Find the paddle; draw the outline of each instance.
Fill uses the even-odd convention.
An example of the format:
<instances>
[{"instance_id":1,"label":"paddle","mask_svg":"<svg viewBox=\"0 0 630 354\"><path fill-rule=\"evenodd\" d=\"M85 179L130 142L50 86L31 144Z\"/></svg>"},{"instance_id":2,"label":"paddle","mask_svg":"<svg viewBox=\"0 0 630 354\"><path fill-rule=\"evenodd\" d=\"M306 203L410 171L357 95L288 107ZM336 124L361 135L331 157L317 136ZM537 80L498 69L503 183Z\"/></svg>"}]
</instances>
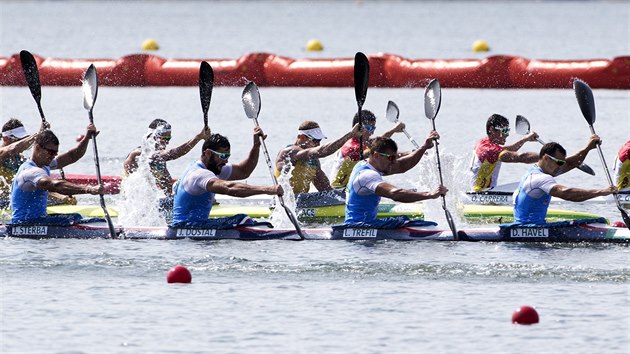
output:
<instances>
[{"instance_id":1,"label":"paddle","mask_svg":"<svg viewBox=\"0 0 630 354\"><path fill-rule=\"evenodd\" d=\"M588 124L592 134L596 134L593 125L596 119L596 113L593 93L590 87L584 82L578 79L573 82L573 88L581 111ZM600 159L604 168L609 185L613 188L613 182L603 154L600 146L598 143L597 148ZM614 197L618 210L621 212L622 218L628 229L630 229L630 217L622 207L617 197L617 193L614 193Z\"/></svg>"},{"instance_id":2,"label":"paddle","mask_svg":"<svg viewBox=\"0 0 630 354\"><path fill-rule=\"evenodd\" d=\"M516 132L521 135L526 135L530 133L530 124L528 120L524 117L520 115L517 115L515 124L516 128ZM591 175L595 175L594 170L589 166L583 163L576 168L586 173ZM535 139L544 146L545 142L539 138Z\"/></svg>"},{"instance_id":3,"label":"paddle","mask_svg":"<svg viewBox=\"0 0 630 354\"><path fill-rule=\"evenodd\" d=\"M22 66L23 72L30 91L37 105L43 125L46 125L47 122L41 105L41 87L39 74L36 62L32 54L25 50L20 51L20 59ZM64 169L60 169L60 173L63 180L65 180L65 174L63 170Z\"/></svg>"},{"instance_id":4,"label":"paddle","mask_svg":"<svg viewBox=\"0 0 630 354\"><path fill-rule=\"evenodd\" d=\"M93 107L97 98L98 88L98 79L96 70L93 64L91 64L85 73L83 78L82 89L84 97L83 104L88 113L90 123L93 124ZM99 194L101 207L103 210L109 229L111 238L116 238L116 233L110 216L106 206L103 194ZM97 180L100 187L103 187L101 176L99 160L96 139L96 135L92 135L94 160L96 170Z\"/></svg>"},{"instance_id":5,"label":"paddle","mask_svg":"<svg viewBox=\"0 0 630 354\"><path fill-rule=\"evenodd\" d=\"M395 124L399 123L398 122L399 114L399 109L397 105L392 101L388 101L388 105L386 111L386 119ZM404 128L402 132L406 135L410 142L414 145L415 149L416 149L420 148L418 144Z\"/></svg>"},{"instance_id":6,"label":"paddle","mask_svg":"<svg viewBox=\"0 0 630 354\"><path fill-rule=\"evenodd\" d=\"M252 119L257 127L259 127L258 118L260 112L261 104L259 90L254 82L249 82L246 86L242 94L243 107L248 118ZM301 240L304 240L304 235L298 223L297 219L293 213L285 204L282 196L278 196L280 204L284 209L288 217L295 228ZM261 135L260 139L263 149L264 154L268 167L274 185L278 185L277 179L274 173L270 157L263 137Z\"/></svg>"},{"instance_id":7,"label":"paddle","mask_svg":"<svg viewBox=\"0 0 630 354\"><path fill-rule=\"evenodd\" d=\"M366 56L362 52L357 52L355 56L354 67L354 75L355 97L357 102L358 110L359 126L362 127L363 123L363 118L361 113L363 104L365 103L367 93L369 76L369 62ZM363 135L361 135L359 148L360 158L363 159Z\"/></svg>"},{"instance_id":8,"label":"paddle","mask_svg":"<svg viewBox=\"0 0 630 354\"><path fill-rule=\"evenodd\" d=\"M207 130L208 126L208 112L210 104L212 94L214 75L212 67L206 62L202 61L200 65L199 80L199 87L201 104L204 117L204 126Z\"/></svg>"},{"instance_id":9,"label":"paddle","mask_svg":"<svg viewBox=\"0 0 630 354\"><path fill-rule=\"evenodd\" d=\"M441 88L438 79L433 79L425 89L424 102L425 114L427 118L431 120L433 130L436 130L435 123L435 119L439 111L441 104ZM442 194L442 206L445 212L447 222L453 234L454 240L458 240L458 236L455 224L451 215L446 206L445 196ZM442 175L441 164L439 156L438 141L435 140L436 157L439 175L440 185L443 185L443 180Z\"/></svg>"}]
</instances>

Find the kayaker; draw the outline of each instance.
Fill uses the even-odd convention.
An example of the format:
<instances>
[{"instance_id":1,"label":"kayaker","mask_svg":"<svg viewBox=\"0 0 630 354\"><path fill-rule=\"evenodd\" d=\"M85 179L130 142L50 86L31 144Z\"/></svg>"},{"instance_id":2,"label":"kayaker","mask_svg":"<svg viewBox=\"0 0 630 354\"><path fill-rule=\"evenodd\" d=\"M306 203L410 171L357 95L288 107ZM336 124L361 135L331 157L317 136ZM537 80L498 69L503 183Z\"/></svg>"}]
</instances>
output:
<instances>
[{"instance_id":1,"label":"kayaker","mask_svg":"<svg viewBox=\"0 0 630 354\"><path fill-rule=\"evenodd\" d=\"M378 224L377 213L381 197L386 197L398 202L410 203L427 199L434 199L446 194L448 189L442 185L430 192L419 192L409 189L400 188L384 181L382 176L404 173L412 168L419 162L426 151L435 145L433 139L439 139L439 134L435 131L431 131L424 144L419 149L399 158L395 141L390 138L378 137L371 144L367 160L360 161L355 166L350 176L346 192L345 224L360 222L374 224Z\"/></svg>"},{"instance_id":2,"label":"kayaker","mask_svg":"<svg viewBox=\"0 0 630 354\"><path fill-rule=\"evenodd\" d=\"M336 151L349 139L353 137L359 137L362 130L357 123L354 125L351 131L332 142L320 146L321 140L326 138L317 122L311 121L305 121L299 126L297 138L294 144L288 146L279 152L276 159L276 169L275 173L278 178L283 173L288 173L293 166L293 170L290 181L294 194L305 193L309 192L311 182L318 191L324 191L332 189L329 179L322 170L319 159L331 155Z\"/></svg>"},{"instance_id":3,"label":"kayaker","mask_svg":"<svg viewBox=\"0 0 630 354\"><path fill-rule=\"evenodd\" d=\"M619 190L630 188L630 140L628 140L620 149L615 160L614 169L614 180Z\"/></svg>"},{"instance_id":4,"label":"kayaker","mask_svg":"<svg viewBox=\"0 0 630 354\"><path fill-rule=\"evenodd\" d=\"M281 186L277 185L263 186L257 186L235 181L248 178L254 170L258 162L261 143L259 137L267 138L260 128L255 127L253 137L253 145L247 157L239 163L232 164L228 162L231 155L229 139L219 134L213 134L203 143L201 158L189 166L175 185L175 189L172 226L190 225L201 226L208 224L216 225L215 219L208 219L213 203L215 194L223 194L238 197L245 197L262 194L282 196L284 192Z\"/></svg>"},{"instance_id":5,"label":"kayaker","mask_svg":"<svg viewBox=\"0 0 630 354\"><path fill-rule=\"evenodd\" d=\"M21 165L12 183L11 196L12 224L54 223L57 221L66 219L73 220L82 218L79 214L57 214L48 216L46 210L49 191L68 195L85 194L99 195L103 193L103 189L98 186L76 184L60 179L50 178L50 170L60 169L77 161L85 154L90 138L98 133L94 124L89 124L85 135L73 149L58 155L59 145L59 140L51 130L45 130L39 133L36 138L31 158Z\"/></svg>"},{"instance_id":6,"label":"kayaker","mask_svg":"<svg viewBox=\"0 0 630 354\"><path fill-rule=\"evenodd\" d=\"M149 160L149 167L155 179L157 187L163 192L166 198L161 202L162 206L170 208L172 202L173 188L173 179L167 168L166 162L177 159L185 155L192 150L197 143L208 138L211 134L210 129L205 128L191 139L176 147L171 149L166 148L172 137L171 125L166 121L162 119L155 119L150 123L148 131L143 139L154 141L154 150L153 154ZM128 154L124 162L124 172L125 176L137 171L139 158L142 152L142 146L139 146Z\"/></svg>"},{"instance_id":7,"label":"kayaker","mask_svg":"<svg viewBox=\"0 0 630 354\"><path fill-rule=\"evenodd\" d=\"M13 179L19 168L27 159L21 154L31 147L35 141L38 133L31 134L29 135L23 124L19 119L11 118L2 126L2 146L0 146L0 208L8 208L10 205L10 190ZM49 193L49 198L52 203L76 204L76 199L71 196L67 196L56 193ZM40 132L49 127L49 123L41 123Z\"/></svg>"},{"instance_id":8,"label":"kayaker","mask_svg":"<svg viewBox=\"0 0 630 354\"><path fill-rule=\"evenodd\" d=\"M526 142L535 141L538 137L537 133L531 132L510 146L505 144L510 131L510 127L508 119L498 114L493 114L487 119L486 126L486 130L487 136L478 141L474 148L471 169L472 174L471 187L474 192L479 192L496 186L501 166L501 163L522 163L531 164L536 162L539 155L534 152L527 152L519 153L518 151Z\"/></svg>"},{"instance_id":9,"label":"kayaker","mask_svg":"<svg viewBox=\"0 0 630 354\"><path fill-rule=\"evenodd\" d=\"M333 171L334 178L332 184L333 187L346 187L351 172L357 162L361 160L360 147L360 141L358 137L353 137L345 142L338 154ZM375 131L376 127L376 116L370 110L362 110L361 115L364 129L363 134L363 147L365 156L369 153L369 147L374 138L371 138ZM402 132L405 127L405 123L399 122L392 128L380 136L390 138L396 133ZM359 123L359 114L355 113L352 124L353 126Z\"/></svg>"},{"instance_id":10,"label":"kayaker","mask_svg":"<svg viewBox=\"0 0 630 354\"><path fill-rule=\"evenodd\" d=\"M537 163L523 177L518 188L514 193L514 218L516 223L531 224L544 224L551 197L557 197L568 201L581 202L599 196L605 196L617 191L617 187L611 187L599 189L584 189L565 186L557 183L553 177L570 170L581 164L590 150L595 149L601 140L597 135L593 135L585 148L566 158L566 151L560 144L553 142L547 143L541 148Z\"/></svg>"}]
</instances>

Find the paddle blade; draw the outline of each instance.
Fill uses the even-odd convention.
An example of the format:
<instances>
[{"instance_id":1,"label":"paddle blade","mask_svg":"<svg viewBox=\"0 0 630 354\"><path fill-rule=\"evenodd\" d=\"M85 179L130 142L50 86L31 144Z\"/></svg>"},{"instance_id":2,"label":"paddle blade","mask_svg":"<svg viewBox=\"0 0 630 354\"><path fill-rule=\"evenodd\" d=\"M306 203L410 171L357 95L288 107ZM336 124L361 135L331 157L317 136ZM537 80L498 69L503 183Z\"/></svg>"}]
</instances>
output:
<instances>
[{"instance_id":1,"label":"paddle blade","mask_svg":"<svg viewBox=\"0 0 630 354\"><path fill-rule=\"evenodd\" d=\"M574 91L581 111L584 117L590 126L591 126L595 123L596 117L595 103L593 95L592 90L585 82L578 79L575 79L573 85Z\"/></svg>"},{"instance_id":2,"label":"paddle blade","mask_svg":"<svg viewBox=\"0 0 630 354\"><path fill-rule=\"evenodd\" d=\"M594 170L588 165L586 164L582 164L577 167L577 168L582 171L588 174L595 176L596 174Z\"/></svg>"},{"instance_id":3,"label":"paddle blade","mask_svg":"<svg viewBox=\"0 0 630 354\"><path fill-rule=\"evenodd\" d=\"M96 70L94 65L92 63L85 73L82 84L83 98L84 98L83 103L85 110L91 111L96 100L98 91L98 79Z\"/></svg>"},{"instance_id":4,"label":"paddle blade","mask_svg":"<svg viewBox=\"0 0 630 354\"><path fill-rule=\"evenodd\" d=\"M399 109L395 102L391 101L388 101L388 103L386 111L386 119L393 123L397 123L398 122L399 114Z\"/></svg>"},{"instance_id":5,"label":"paddle blade","mask_svg":"<svg viewBox=\"0 0 630 354\"><path fill-rule=\"evenodd\" d=\"M261 108L261 103L259 91L256 84L253 82L249 82L246 86L242 94L242 101L245 112L248 118L253 119L257 119Z\"/></svg>"},{"instance_id":6,"label":"paddle blade","mask_svg":"<svg viewBox=\"0 0 630 354\"><path fill-rule=\"evenodd\" d=\"M440 108L441 102L441 89L440 84L438 79L433 79L426 88L424 97L425 97L424 103L425 109L425 114L428 119L434 120L438 113Z\"/></svg>"},{"instance_id":7,"label":"paddle blade","mask_svg":"<svg viewBox=\"0 0 630 354\"><path fill-rule=\"evenodd\" d=\"M199 78L199 86L200 96L202 111L204 115L204 126L208 126L208 112L211 100L212 91L214 82L214 75L212 67L206 62L202 61L200 65Z\"/></svg>"},{"instance_id":8,"label":"paddle blade","mask_svg":"<svg viewBox=\"0 0 630 354\"><path fill-rule=\"evenodd\" d=\"M529 134L530 130L530 124L528 120L524 117L520 115L517 115L516 119L515 128L516 132L521 135L525 135Z\"/></svg>"},{"instance_id":9,"label":"paddle blade","mask_svg":"<svg viewBox=\"0 0 630 354\"><path fill-rule=\"evenodd\" d=\"M24 75L32 95L36 102L39 104L41 100L41 87L39 74L36 62L32 54L25 50L20 51L20 58Z\"/></svg>"},{"instance_id":10,"label":"paddle blade","mask_svg":"<svg viewBox=\"0 0 630 354\"><path fill-rule=\"evenodd\" d=\"M357 52L355 56L354 69L354 77L355 95L358 106L362 107L366 99L369 77L369 62L366 56L362 52Z\"/></svg>"}]
</instances>

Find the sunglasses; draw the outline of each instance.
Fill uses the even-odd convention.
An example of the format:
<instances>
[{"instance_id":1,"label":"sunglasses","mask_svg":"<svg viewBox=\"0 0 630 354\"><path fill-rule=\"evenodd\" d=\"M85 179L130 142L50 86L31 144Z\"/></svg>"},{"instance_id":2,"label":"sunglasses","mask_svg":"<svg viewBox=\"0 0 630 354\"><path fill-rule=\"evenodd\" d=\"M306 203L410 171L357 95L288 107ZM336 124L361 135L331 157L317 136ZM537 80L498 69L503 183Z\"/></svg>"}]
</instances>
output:
<instances>
[{"instance_id":1,"label":"sunglasses","mask_svg":"<svg viewBox=\"0 0 630 354\"><path fill-rule=\"evenodd\" d=\"M375 125L363 124L363 127L369 132L374 132L375 130Z\"/></svg>"},{"instance_id":2,"label":"sunglasses","mask_svg":"<svg viewBox=\"0 0 630 354\"><path fill-rule=\"evenodd\" d=\"M211 149L206 149L217 155L220 159L224 160L228 160L231 155L231 153L229 152L218 152Z\"/></svg>"},{"instance_id":3,"label":"sunglasses","mask_svg":"<svg viewBox=\"0 0 630 354\"><path fill-rule=\"evenodd\" d=\"M397 154L389 154L383 153L376 151L374 152L386 158L390 161L395 161L397 157Z\"/></svg>"},{"instance_id":4,"label":"sunglasses","mask_svg":"<svg viewBox=\"0 0 630 354\"><path fill-rule=\"evenodd\" d=\"M158 135L157 137L158 139L163 140L170 141L172 137L171 135Z\"/></svg>"},{"instance_id":5,"label":"sunglasses","mask_svg":"<svg viewBox=\"0 0 630 354\"><path fill-rule=\"evenodd\" d=\"M545 155L547 156L554 161L555 161L558 166L563 166L566 162L566 160L559 159L552 156L548 154Z\"/></svg>"},{"instance_id":6,"label":"sunglasses","mask_svg":"<svg viewBox=\"0 0 630 354\"><path fill-rule=\"evenodd\" d=\"M510 127L492 127L496 130L500 131L502 135L507 136L509 135L510 131Z\"/></svg>"},{"instance_id":7,"label":"sunglasses","mask_svg":"<svg viewBox=\"0 0 630 354\"><path fill-rule=\"evenodd\" d=\"M42 149L46 151L49 155L53 156L53 157L58 155L58 150L56 149L49 149L42 146L41 147Z\"/></svg>"},{"instance_id":8,"label":"sunglasses","mask_svg":"<svg viewBox=\"0 0 630 354\"><path fill-rule=\"evenodd\" d=\"M312 141L315 143L320 143L322 139L316 139L309 136L309 137L311 140Z\"/></svg>"}]
</instances>

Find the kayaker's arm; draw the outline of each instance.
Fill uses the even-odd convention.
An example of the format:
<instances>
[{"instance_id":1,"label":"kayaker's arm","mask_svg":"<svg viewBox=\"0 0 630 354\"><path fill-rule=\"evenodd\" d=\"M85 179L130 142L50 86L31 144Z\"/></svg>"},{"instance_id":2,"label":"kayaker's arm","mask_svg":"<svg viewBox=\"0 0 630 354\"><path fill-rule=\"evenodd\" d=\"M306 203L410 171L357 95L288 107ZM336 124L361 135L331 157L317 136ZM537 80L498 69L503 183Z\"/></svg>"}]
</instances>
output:
<instances>
[{"instance_id":1,"label":"kayaker's arm","mask_svg":"<svg viewBox=\"0 0 630 354\"><path fill-rule=\"evenodd\" d=\"M209 138L211 134L210 128L204 127L201 132L191 139L190 140L175 148L163 151L160 153L163 159L166 161L174 160L185 155L189 152L196 146L198 142Z\"/></svg>"},{"instance_id":2,"label":"kayaker's arm","mask_svg":"<svg viewBox=\"0 0 630 354\"><path fill-rule=\"evenodd\" d=\"M89 194L96 195L104 193L104 189L99 186L84 185L80 184L76 184L69 182L65 180L55 179L48 177L44 177L39 179L37 183L37 188L49 191L67 195L85 194Z\"/></svg>"},{"instance_id":3,"label":"kayaker's arm","mask_svg":"<svg viewBox=\"0 0 630 354\"><path fill-rule=\"evenodd\" d=\"M326 144L311 148L303 149L295 153L292 160L298 161L302 161L326 157L332 154L342 147L344 143L353 137L359 137L362 133L362 129L357 123L351 131L334 141Z\"/></svg>"},{"instance_id":4,"label":"kayaker's arm","mask_svg":"<svg viewBox=\"0 0 630 354\"><path fill-rule=\"evenodd\" d=\"M617 191L617 187L612 187L600 189L585 189L568 187L558 184L550 189L550 195L556 197L569 201L576 202L580 202L584 201L600 196L606 196L611 194Z\"/></svg>"},{"instance_id":5,"label":"kayaker's arm","mask_svg":"<svg viewBox=\"0 0 630 354\"><path fill-rule=\"evenodd\" d=\"M499 156L499 160L502 162L511 163L521 163L532 164L537 162L539 158L539 154L534 152L528 152L520 153L513 151L506 151L508 150L502 152Z\"/></svg>"},{"instance_id":6,"label":"kayaker's arm","mask_svg":"<svg viewBox=\"0 0 630 354\"><path fill-rule=\"evenodd\" d=\"M134 172L135 172L138 167L137 163L137 159L140 155L141 153L140 149L136 149L130 153L129 154L125 160L123 165L125 173L128 175Z\"/></svg>"},{"instance_id":7,"label":"kayaker's arm","mask_svg":"<svg viewBox=\"0 0 630 354\"><path fill-rule=\"evenodd\" d=\"M280 185L264 186L257 186L235 181L225 181L217 178L213 178L206 184L206 190L218 194L222 194L237 197L247 197L262 194L283 196L284 191Z\"/></svg>"},{"instance_id":8,"label":"kayaker's arm","mask_svg":"<svg viewBox=\"0 0 630 354\"><path fill-rule=\"evenodd\" d=\"M327 176L320 168L316 173L312 183L318 191L323 191L332 190L332 189L329 178Z\"/></svg>"},{"instance_id":9,"label":"kayaker's arm","mask_svg":"<svg viewBox=\"0 0 630 354\"><path fill-rule=\"evenodd\" d=\"M36 133L18 141L12 143L6 146L0 147L0 162L6 159L10 156L16 155L26 150L34 143L36 138L38 134Z\"/></svg>"},{"instance_id":10,"label":"kayaker's arm","mask_svg":"<svg viewBox=\"0 0 630 354\"><path fill-rule=\"evenodd\" d=\"M588 154L591 150L596 149L597 145L601 143L601 140L598 135L592 135L589 140L588 144L584 148L580 150L576 153L566 158L566 164L562 168L562 173L565 173L578 166L583 162Z\"/></svg>"},{"instance_id":11,"label":"kayaker's arm","mask_svg":"<svg viewBox=\"0 0 630 354\"><path fill-rule=\"evenodd\" d=\"M423 156L426 151L434 146L434 140L439 138L439 134L435 131L431 131L424 144L418 149L408 154L398 158L396 160L391 166L389 170L385 173L388 175L403 173L407 171L416 166Z\"/></svg>"},{"instance_id":12,"label":"kayaker's arm","mask_svg":"<svg viewBox=\"0 0 630 354\"><path fill-rule=\"evenodd\" d=\"M395 133L399 133L404 131L403 130L405 129L405 124L402 122L398 122L393 128L387 131L383 134L380 136L387 138L391 138Z\"/></svg>"},{"instance_id":13,"label":"kayaker's arm","mask_svg":"<svg viewBox=\"0 0 630 354\"><path fill-rule=\"evenodd\" d=\"M266 136L260 127L255 127L253 137L253 144L251 149L247 158L238 163L232 165L232 172L229 178L231 180L241 180L249 177L256 167L259 159L259 155L261 143L260 137L265 140Z\"/></svg>"},{"instance_id":14,"label":"kayaker's arm","mask_svg":"<svg viewBox=\"0 0 630 354\"><path fill-rule=\"evenodd\" d=\"M85 155L90 139L98 134L98 132L93 124L90 123L87 128L86 134L84 136L79 142L77 146L70 150L66 152L61 154L56 158L57 162L57 168L61 169L62 168L71 164L79 160ZM69 194L78 194L76 193L66 193Z\"/></svg>"},{"instance_id":15,"label":"kayaker's arm","mask_svg":"<svg viewBox=\"0 0 630 354\"><path fill-rule=\"evenodd\" d=\"M376 194L383 197L386 197L398 202L407 203L415 202L428 199L436 199L441 195L445 195L448 190L445 186L441 186L430 192L419 192L408 189L399 188L385 182L381 182L376 189Z\"/></svg>"},{"instance_id":16,"label":"kayaker's arm","mask_svg":"<svg viewBox=\"0 0 630 354\"><path fill-rule=\"evenodd\" d=\"M505 150L513 152L518 151L525 143L530 141L534 141L538 138L538 134L534 132L531 132L516 142L511 145L505 145L504 148Z\"/></svg>"}]
</instances>

